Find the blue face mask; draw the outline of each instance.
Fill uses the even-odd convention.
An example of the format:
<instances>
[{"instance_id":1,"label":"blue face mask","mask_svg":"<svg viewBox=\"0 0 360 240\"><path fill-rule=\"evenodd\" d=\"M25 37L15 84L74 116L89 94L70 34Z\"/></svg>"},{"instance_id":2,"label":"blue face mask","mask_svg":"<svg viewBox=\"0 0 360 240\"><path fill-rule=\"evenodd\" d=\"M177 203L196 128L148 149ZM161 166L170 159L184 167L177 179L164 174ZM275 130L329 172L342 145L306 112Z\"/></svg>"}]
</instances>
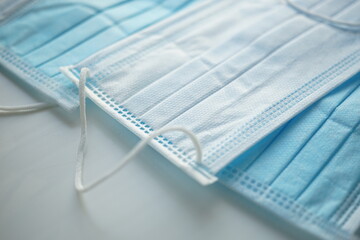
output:
<instances>
[{"instance_id":1,"label":"blue face mask","mask_svg":"<svg viewBox=\"0 0 360 240\"><path fill-rule=\"evenodd\" d=\"M0 4L0 64L15 74L30 85L44 93L66 109L72 109L78 105L76 88L59 72L59 67L76 63L107 46L136 32L168 16L190 4L192 0L172 0L158 1L154 0L142 1L121 1L117 0L95 1L68 0L64 1L50 0L41 0L28 3L20 0L14 1L10 0Z\"/></svg>"},{"instance_id":2,"label":"blue face mask","mask_svg":"<svg viewBox=\"0 0 360 240\"><path fill-rule=\"evenodd\" d=\"M121 122L129 126L133 131L142 136L146 136L150 131L169 126L186 126L200 138L204 152L204 166L190 166L196 178L206 184L214 180L211 176L218 172L240 154L340 84L358 72L358 65L360 61L360 42L359 35L351 31L344 31L308 18L279 2L269 2L265 5L244 2L221 1L200 4L165 22L106 49L76 65L62 69L75 82L82 67L90 68L90 75L87 86L89 96L99 105ZM195 154L190 141L182 136L168 134L165 141L158 142L158 147L167 157L180 164L184 162L190 165ZM319 3L315 1L308 4L312 9L334 17L340 17L351 20L357 17L356 7L352 8L349 3ZM227 22L241 23L243 28L237 28ZM211 37L215 31L220 37ZM334 52L328 49L342 49ZM172 156L176 151L179 156ZM169 146L176 149L170 150Z\"/></svg>"},{"instance_id":3,"label":"blue face mask","mask_svg":"<svg viewBox=\"0 0 360 240\"><path fill-rule=\"evenodd\" d=\"M176 165L203 184L210 184L218 179L225 184L263 204L271 206L278 213L323 236L348 238L355 231L359 218L358 209L359 160L358 147L358 123L360 114L357 109L359 97L357 89L360 58L360 34L345 24L328 24L300 13L290 6L275 1L253 2L230 1L209 1L190 8L173 18L105 49L76 65L63 68L63 72L73 81L78 83L81 69L89 68L89 75L86 87L87 95L108 113L141 137L146 137L158 129L174 126L185 126L199 137L204 154L201 163L196 162L192 142L181 134L165 133L151 144ZM353 22L359 21L360 4L348 1L314 1L305 2L302 7L327 18ZM315 105L313 104L337 87L337 89Z\"/></svg>"},{"instance_id":4,"label":"blue face mask","mask_svg":"<svg viewBox=\"0 0 360 240\"><path fill-rule=\"evenodd\" d=\"M328 238L333 235L341 239L348 239L359 225L360 215L356 211L360 202L359 194L360 190L360 126L360 75L358 74L340 87L263 140L243 154L218 174L220 181L227 186L239 192L244 193L264 205L276 208L278 212L288 217L296 218L297 223L303 223L305 228L311 228Z\"/></svg>"}]
</instances>

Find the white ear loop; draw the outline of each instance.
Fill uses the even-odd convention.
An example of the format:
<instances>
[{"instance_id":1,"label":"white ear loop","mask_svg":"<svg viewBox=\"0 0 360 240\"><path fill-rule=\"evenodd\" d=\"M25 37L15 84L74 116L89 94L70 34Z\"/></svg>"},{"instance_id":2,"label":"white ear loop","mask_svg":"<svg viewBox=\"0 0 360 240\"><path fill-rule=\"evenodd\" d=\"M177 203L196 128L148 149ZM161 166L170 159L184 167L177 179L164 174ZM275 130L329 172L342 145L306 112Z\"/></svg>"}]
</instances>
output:
<instances>
[{"instance_id":1,"label":"white ear loop","mask_svg":"<svg viewBox=\"0 0 360 240\"><path fill-rule=\"evenodd\" d=\"M355 23L337 20L334 19L329 17L317 14L306 9L298 5L291 0L283 0L286 4L298 11L304 14L320 20L321 21L328 23L328 24L337 26L341 28L353 31L359 31L360 29L360 23Z\"/></svg>"},{"instance_id":2,"label":"white ear loop","mask_svg":"<svg viewBox=\"0 0 360 240\"><path fill-rule=\"evenodd\" d=\"M16 113L25 113L34 112L42 110L56 106L57 105L46 103L34 103L36 104L17 106L0 106L0 115L8 115Z\"/></svg>"},{"instance_id":3,"label":"white ear loop","mask_svg":"<svg viewBox=\"0 0 360 240\"><path fill-rule=\"evenodd\" d=\"M86 80L89 75L89 69L85 68L82 68L80 73L79 90L80 111L81 131L81 135L79 144L78 149L76 165L75 178L75 187L78 192L85 192L95 187L109 178L123 167L127 163L137 155L143 148L155 138L160 135L167 132L178 131L182 132L188 135L195 147L196 153L196 161L201 164L202 156L202 152L200 143L196 136L190 131L185 128L181 127L169 127L158 130L153 132L146 138L140 141L123 159L117 166L109 171L104 175L91 183L87 186L84 186L83 181L83 176L84 160L86 143L87 133L86 106L86 101L85 86Z\"/></svg>"}]
</instances>

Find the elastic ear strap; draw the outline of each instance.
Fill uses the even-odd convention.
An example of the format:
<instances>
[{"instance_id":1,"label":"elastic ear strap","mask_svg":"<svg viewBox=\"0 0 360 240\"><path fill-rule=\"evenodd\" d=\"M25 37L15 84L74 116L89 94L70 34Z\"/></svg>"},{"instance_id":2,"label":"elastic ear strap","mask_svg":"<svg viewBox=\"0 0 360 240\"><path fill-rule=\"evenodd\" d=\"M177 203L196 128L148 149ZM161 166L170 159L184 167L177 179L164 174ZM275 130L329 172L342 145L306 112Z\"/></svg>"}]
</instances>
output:
<instances>
[{"instance_id":1,"label":"elastic ear strap","mask_svg":"<svg viewBox=\"0 0 360 240\"><path fill-rule=\"evenodd\" d=\"M42 110L56 106L57 105L46 103L36 103L34 104L29 105L13 106L0 106L0 115L7 115L17 113L25 113L34 112Z\"/></svg>"},{"instance_id":2,"label":"elastic ear strap","mask_svg":"<svg viewBox=\"0 0 360 240\"><path fill-rule=\"evenodd\" d=\"M79 93L80 115L80 119L81 133L80 140L77 153L77 157L75 173L75 186L78 191L83 191L84 187L82 183L83 181L83 174L84 158L86 145L87 131L86 108L86 103L85 84L89 73L89 69L85 68L82 68L81 71L80 75L79 88Z\"/></svg>"},{"instance_id":3,"label":"elastic ear strap","mask_svg":"<svg viewBox=\"0 0 360 240\"><path fill-rule=\"evenodd\" d=\"M329 24L332 25L334 25L347 30L356 31L360 31L360 23L356 23L343 21L337 20L330 17L325 16L317 14L302 7L295 3L291 0L283 0L286 4L299 12L303 13L304 14Z\"/></svg>"},{"instance_id":4,"label":"elastic ear strap","mask_svg":"<svg viewBox=\"0 0 360 240\"><path fill-rule=\"evenodd\" d=\"M87 134L86 106L85 104L86 102L85 86L86 80L89 74L89 69L85 68L82 68L80 73L79 90L80 109L81 131L80 143L79 144L77 158L75 176L75 187L77 191L82 192L88 191L103 182L109 178L123 167L127 163L131 160L156 137L167 132L172 132L176 131L185 133L189 137L193 144L195 148L196 152L196 161L201 164L202 156L202 151L200 143L196 136L190 131L185 128L181 127L169 127L158 130L153 132L146 138L140 141L123 159L117 166L109 171L104 175L91 183L87 186L84 186L83 181L83 176L84 160L86 144Z\"/></svg>"}]
</instances>

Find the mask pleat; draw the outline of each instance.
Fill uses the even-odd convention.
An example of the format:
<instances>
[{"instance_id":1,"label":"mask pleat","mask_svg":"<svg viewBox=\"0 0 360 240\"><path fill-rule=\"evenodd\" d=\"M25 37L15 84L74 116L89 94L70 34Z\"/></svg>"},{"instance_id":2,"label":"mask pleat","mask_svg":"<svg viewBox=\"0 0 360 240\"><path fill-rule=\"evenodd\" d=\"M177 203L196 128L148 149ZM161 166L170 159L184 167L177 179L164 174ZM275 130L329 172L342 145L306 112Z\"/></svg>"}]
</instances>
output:
<instances>
[{"instance_id":1,"label":"mask pleat","mask_svg":"<svg viewBox=\"0 0 360 240\"><path fill-rule=\"evenodd\" d=\"M137 52L143 53L138 51L124 59L124 64L118 65L117 63L114 73L108 73L106 69L105 74L92 71L94 78L90 80L90 83L94 82L94 85L101 84L104 91L114 89L114 85L121 81L122 85L122 91L119 91L116 95L116 100L121 103L128 98L135 95L139 91L145 88L145 86L150 84L157 80L159 75L164 75L180 66L185 62L190 60L187 49L181 48L180 46L182 39L189 39L189 33L194 28L203 24L201 20L195 22L188 28L178 28L175 33L173 29L169 29L171 33L161 34L157 34L147 39L145 51L147 56L147 60L152 59L149 61L142 61L142 55L138 56ZM206 19L211 25L215 26L219 24L218 17L226 15L227 11L223 12L216 12L214 7L211 12L211 19ZM157 68L158 66L162 66L163 68L153 72L145 70ZM214 41L214 39L220 40L220 37L213 37L215 38L203 39L205 41ZM158 51L154 45L158 45L160 41L162 49ZM142 72L148 72L147 76L141 76ZM200 46L205 43L203 42L191 47ZM167 34L174 33L170 35L171 39L168 39ZM128 67L132 69L132 71L127 71ZM125 64L126 70L122 71ZM207 30L201 29L199 32ZM177 41L171 40L177 38ZM137 81L137 79L141 79L141 81ZM106 65L104 67L108 69Z\"/></svg>"},{"instance_id":2,"label":"mask pleat","mask_svg":"<svg viewBox=\"0 0 360 240\"><path fill-rule=\"evenodd\" d=\"M166 74L131 96L122 103L124 105L131 109L136 109L140 117L158 105L166 100L189 84L207 73L212 69L223 63L242 49L249 45L254 41L273 29L278 24L283 21L287 22L292 15L280 14L275 14L272 23L265 20L273 11L269 12L265 11L264 16L258 21L253 22L251 21L246 24L241 24L236 28L239 29L239 34L232 36L218 46L212 48L183 65ZM167 91L157 92L156 98L153 94L156 89L170 89ZM201 39L207 36L199 36L202 45L206 46ZM140 101L144 103L140 107L136 103ZM198 36L195 35L190 37L191 41ZM249 30L253 27L253 31ZM220 28L225 29L225 26ZM181 78L181 81L177 80Z\"/></svg>"},{"instance_id":3,"label":"mask pleat","mask_svg":"<svg viewBox=\"0 0 360 240\"><path fill-rule=\"evenodd\" d=\"M247 71L252 60L253 59L255 66L260 61L269 55L262 56L266 51L264 48L268 48L269 54L271 54L276 51L276 47L264 45L261 43L269 38L279 38L279 39L273 41L275 46L282 47L286 46L287 41L291 41L293 36L298 36L299 32L290 33L296 24L296 30L302 29L298 26L303 23L294 21L284 26L288 29L284 31L282 26L277 27L279 32L283 31L288 33L290 35L282 35L285 40L281 40L278 36L278 34L274 29L272 35L264 35L258 45L254 44L253 48L250 48L251 53L244 51L240 52L238 59L232 59L234 63L229 63L230 61L225 62L224 64L228 69L221 71L222 70L212 69L213 75L207 74L193 81L189 84L184 86L184 89L180 89L172 95L164 99L159 103L140 115L145 119L153 119L152 116L157 115L162 116L164 120L158 118L154 126L163 126L167 124L168 119L174 120L177 116L181 115L186 111L190 111L188 106L193 107L201 101L210 99L209 94L213 94L217 89L221 89L225 85L229 84L229 81L237 79L237 76L233 77L230 75L238 74L236 75L243 74ZM223 79L227 81L223 83L218 83L219 79ZM247 56L251 55L252 59L248 57L243 59L241 57L242 55ZM174 102L177 102L177 107L172 109ZM178 102L185 106L179 106ZM202 92L207 95L201 96ZM258 58L254 57L259 54ZM240 69L244 69L243 73ZM186 94L186 98L182 97ZM182 98L182 102L178 100Z\"/></svg>"},{"instance_id":4,"label":"mask pleat","mask_svg":"<svg viewBox=\"0 0 360 240\"><path fill-rule=\"evenodd\" d=\"M354 190L360 181L360 166L358 166L358 162L360 154L360 150L357 146L360 141L360 129L358 125L342 145L338 152L333 154L331 161L325 166L317 176L302 193L298 198L298 201L301 202L310 209L315 212L324 217L329 218L336 210Z\"/></svg>"},{"instance_id":5,"label":"mask pleat","mask_svg":"<svg viewBox=\"0 0 360 240\"><path fill-rule=\"evenodd\" d=\"M58 72L58 67L69 63L69 58L73 62L81 61L84 57L89 55L94 52L98 51L111 44L123 38L131 33L136 31L141 28L145 27L144 24L148 25L171 13L169 10L159 7L151 7L137 12L125 19L120 19L124 22L117 22L117 20L109 18L106 13L94 15L91 19L78 25L71 30L59 36L51 42L46 45L27 55L25 58L32 62L36 68L40 68L47 74L52 75ZM83 34L75 34L80 32Z\"/></svg>"},{"instance_id":6,"label":"mask pleat","mask_svg":"<svg viewBox=\"0 0 360 240\"><path fill-rule=\"evenodd\" d=\"M78 5L74 7L73 5L67 6L67 5L62 7L66 7L63 12L58 18L72 19L73 15L78 17L86 14L86 17L80 21L66 21L65 23L70 25L60 24L62 25L53 25L53 28L58 28L61 26L62 28L53 33L46 31L50 34L43 36L50 38L44 42L38 42L39 46L28 51L20 55L22 57L32 54L34 51L38 51L38 49L49 48L47 45L57 46L53 42L60 41L58 39L69 32L74 37L79 37L73 35L79 28L77 27L81 26L79 29L89 27L83 24L91 25L97 23L92 20L98 18L100 14L104 17L108 16L108 19L113 22L117 22L135 16L140 12L145 10L153 6L153 3L150 2L141 4L131 4L126 1L125 2L121 2L108 6L103 9L99 9L92 7L88 5ZM45 55L45 53L50 49L47 49L41 53ZM56 11L61 11L61 8L56 8ZM48 11L44 13L49 14ZM54 8L56 5L51 7Z\"/></svg>"},{"instance_id":7,"label":"mask pleat","mask_svg":"<svg viewBox=\"0 0 360 240\"><path fill-rule=\"evenodd\" d=\"M256 161L252 162L250 167L246 169L248 173L264 182L271 184L287 167L295 157L304 147L316 133L323 126L327 120L340 105L358 88L358 84L356 82L351 85L345 84L347 85L337 90L336 92L322 100L319 104L315 104L312 108L306 111L294 119L288 124L285 132L279 136L277 140L264 151L262 155L257 158Z\"/></svg>"},{"instance_id":8,"label":"mask pleat","mask_svg":"<svg viewBox=\"0 0 360 240\"><path fill-rule=\"evenodd\" d=\"M245 47L231 53L213 65L211 57L207 60L207 51L194 60L189 49L182 49L176 36L166 37L155 30L149 35L151 40L143 42L139 41L139 45L145 47L152 41L163 43L158 47L132 55L130 50L125 49L125 57L117 52L121 52L121 45L105 50L109 52L109 58L103 53L86 60L75 67L77 69L88 65L92 73L89 83L89 88L101 92L108 99L128 110L135 118L155 129L173 125L188 125L199 137L205 147L204 164L213 172L217 172L231 160L221 161L222 157L220 147L231 132L250 123L248 130L261 129L265 126L262 122L268 118L282 113L280 105L285 98L289 100L283 104L300 104L300 97L322 87L325 83L337 78L343 71L347 71L346 64L353 68L357 61L356 42L356 36L351 34L338 34L339 30L297 14L293 19L289 13L281 24L276 24ZM313 9L334 18L352 13L348 10L355 6L353 2L345 2L329 8L327 1L312 4ZM186 152L190 147L189 142L181 136L169 135L165 136ZM163 93L153 90L159 82L178 82L179 84L168 85L170 90L162 89ZM281 5L275 5L285 14L292 11ZM323 49L339 49L341 45L341 51L335 52L323 51ZM149 98L153 99L151 106L143 104ZM316 66L321 63L322 68L309 68L308 65ZM307 65L302 62L302 58L307 58ZM236 138L245 138L246 132ZM334 58L340 59L335 65ZM124 59L116 60L117 55ZM199 72L188 67L190 65ZM220 42L219 49L224 45ZM138 99L143 99L139 105ZM269 106L272 101L275 106ZM348 56L341 60L341 56ZM187 72L181 69L191 70ZM224 5L225 10L229 7ZM188 154L192 155L191 149ZM174 91L172 85L176 86Z\"/></svg>"},{"instance_id":9,"label":"mask pleat","mask_svg":"<svg viewBox=\"0 0 360 240\"><path fill-rule=\"evenodd\" d=\"M319 174L329 163L333 158L334 154L341 149L356 128L358 124L360 113L356 115L356 111L349 114L348 109L356 108L356 105L360 103L355 100L360 99L360 90L358 90L349 96L347 100L338 107L320 128L316 132L291 161L291 163L272 182L272 186L276 187L278 185L292 196L298 198ZM336 141L331 137L330 133L335 137L336 135Z\"/></svg>"},{"instance_id":10,"label":"mask pleat","mask_svg":"<svg viewBox=\"0 0 360 240\"><path fill-rule=\"evenodd\" d=\"M126 1L124 2L120 2L109 6L103 9L93 9L90 7L79 5L74 7L73 5L68 6L70 9L65 8L62 13L58 18L72 19L73 16L82 16L84 12L87 13L87 17L81 21L77 22L69 27L64 29L63 23L61 26L63 27L57 31L59 32L45 42L39 42L42 48L51 43L55 46L56 41L68 43L69 40L63 40L59 38L66 34L74 37L78 37L76 33L81 31L84 38L88 36L83 32L89 30L90 34L93 27L97 27L92 25L94 25L103 23L106 26L96 26L100 29L116 24L121 28L121 23L128 21L135 21L131 20L142 14L156 7L156 3L149 1L137 2L139 1L130 2ZM34 51L38 50L38 47L20 55L25 56L30 55ZM48 47L49 49L44 50L42 54L52 48ZM53 11L61 11L61 9L57 8ZM67 23L69 24L72 22L68 21ZM49 11L44 13L49 14ZM53 12L52 15L56 15ZM55 27L59 27L56 24ZM43 36L47 38L47 35ZM49 35L51 36L51 31ZM134 32L134 29L131 30ZM90 10L94 10L90 12ZM125 31L124 29L121 30Z\"/></svg>"},{"instance_id":11,"label":"mask pleat","mask_svg":"<svg viewBox=\"0 0 360 240\"><path fill-rule=\"evenodd\" d=\"M165 121L169 118L161 117L155 119L154 116L161 113L169 115L170 113L178 111L179 107L171 109L175 102L183 104L187 102L177 101L173 100L171 103L170 98L162 107L158 106L158 111L148 115L144 115L143 119L150 124L157 126L161 126L167 124L171 125L173 124L177 125L181 123L188 125L193 125L193 130L199 134L200 139L206 139L207 146L211 145L211 139L215 140L222 136L224 131L236 128L240 123L239 119L246 121L252 116L244 113L250 112L249 108L256 109L261 108L261 104L266 104L266 101L257 102L257 99L265 98L264 94L255 98L253 92L257 90L257 88L252 87L258 75L263 74L270 77L268 81L271 81L271 73L266 75L266 68L273 73L275 64L270 64L266 66L263 65L249 75L245 75L227 88L221 89L221 91L213 95L213 98L208 98L194 107L194 106L185 113L173 115L169 124ZM198 95L202 92L200 88L195 89L191 92L187 92L188 96L192 96L196 100L201 97ZM277 76L273 76L273 78L278 78L282 76L281 78L286 78L287 73L282 72ZM249 82L249 86L244 86L244 80ZM204 80L212 81L212 78L204 78ZM234 108L239 110L235 113L231 110ZM203 114L203 112L211 112L212 115L207 114ZM281 91L281 89L276 89L278 95ZM208 125L209 119L211 119L211 125ZM206 127L207 128L206 132L201 129ZM293 77L289 75L288 79L292 79ZM240 104L243 107L235 107ZM263 88L265 85L258 84ZM211 129L211 126L215 126L216 128ZM176 139L177 143L182 140ZM243 103L248 101L249 105ZM268 97L273 99L273 95ZM217 79L216 75L213 79ZM279 65L280 69L283 66Z\"/></svg>"},{"instance_id":12,"label":"mask pleat","mask_svg":"<svg viewBox=\"0 0 360 240\"><path fill-rule=\"evenodd\" d=\"M68 97L63 93L72 94L76 89L63 77L59 76L59 67L79 62L94 53L160 20L189 5L193 0L185 0L174 2L170 1L120 1L110 0L86 3L71 0L63 1L56 1L42 0L30 4L13 17L0 26L0 46L5 48L16 56L11 58L7 57L0 60L5 62L5 66L13 65L21 71L18 75L22 77L30 72L32 77L23 79L38 89L44 90L45 94L55 99L61 105L66 108L72 108L78 104L74 100L76 96ZM49 88L48 84L35 76L43 74L55 80L60 88L55 90ZM31 69L23 69L24 65L28 65ZM42 72L37 74L31 72Z\"/></svg>"},{"instance_id":13,"label":"mask pleat","mask_svg":"<svg viewBox=\"0 0 360 240\"><path fill-rule=\"evenodd\" d=\"M136 79L142 79L138 84L140 88L133 88L135 87L127 88L125 83L123 82L123 86L124 90L121 94L125 96L117 96L117 100L122 104L130 105L137 100L136 97L138 89L140 89L139 95L145 97L148 95L140 93L149 87L147 86L151 87L148 92L151 92L153 88L157 87L157 82L164 82L172 85L171 92L167 91L160 93L165 96L161 98L159 93L156 98L149 97L149 99L146 99L145 104L147 104L153 100L162 101L166 101L169 94L174 93L181 91L181 87L194 80L194 78L190 75L188 79L183 78L188 75L178 72L182 69L171 67L166 66L172 64L180 59L181 61L181 56L185 54L191 54L192 49L206 48L206 42L211 37L206 35L202 37L198 30L195 34L184 34L189 36L182 37L185 40L176 39L172 36L171 42L166 41L169 47L163 46L161 50L153 53L149 53L146 59L137 59L137 61L131 61L132 65L128 65L125 63L120 65L116 73L106 76L106 79L103 79L103 75L99 75L102 77L97 80L97 74L98 73L94 72L95 80L92 81L99 81L99 83L104 85L109 84L111 81L124 81L129 74L135 74L140 71L122 72L121 69L124 68L130 68L134 69L138 68L147 69L146 64L154 61L155 55L157 55L157 57L161 57L162 51L165 58L166 57L172 61L167 61L166 64L159 64L156 66L161 66L165 69L160 69L153 73L157 74L151 78L151 76L145 76L141 77L133 76L134 80L131 79L132 84L136 84ZM197 62L191 61L187 61L190 68L204 68L204 72L202 73L200 72L196 74L204 74L211 68L209 67L214 67L214 63L210 65L209 62L223 61L219 60L210 59L212 56L205 56L203 57L198 54L194 55L199 55L199 59ZM236 48L238 49L242 47L241 41L250 41L246 38L256 37L257 33L258 35L264 34L264 31L259 30L258 32L255 30L254 36L246 36L240 37L240 33L238 37L234 37L233 44L234 42L232 49ZM266 23L263 30L274 27L279 23L288 18L290 14L275 14L275 19L270 23ZM214 13L211 19L206 19L206 24L210 25L204 25L204 29L208 26L218 29L222 31L226 26L224 23L224 27L216 27L219 18ZM221 12L215 13L222 16L225 20L229 14L235 14L232 12L227 13L223 11L226 11L232 10L230 6L229 6ZM244 27L249 25L242 22L238 27L240 32L243 27L245 31L251 28L251 21L249 27ZM165 54L171 54L166 50L171 46L174 46L173 51L176 51L178 55L170 56ZM186 46L186 40L188 39L194 46ZM233 53L231 53L231 47L227 54L229 58ZM189 71L189 69L184 69L184 73L187 72L193 73L195 71ZM226 41L224 41L224 44L219 47L219 49L223 49ZM182 77L181 81L176 80L179 75ZM166 77L166 73L170 73L174 72L175 73ZM190 29L195 28L196 24L192 24ZM197 39L197 35L199 40L194 44L194 39ZM142 106L136 106L136 111L140 111L137 109ZM181 84L178 88L174 86ZM145 113L140 110L141 115ZM235 27L231 26L230 31ZM268 14L268 11L264 11L264 13ZM215 22L211 25L211 20ZM177 34L181 33L178 30L176 33ZM150 72L148 71L144 70L141 72ZM265 19L261 19L261 21L266 21ZM134 101L130 100L135 97ZM224 33L220 35L224 37ZM191 56L190 55L191 59L195 56ZM184 44L185 48L181 46ZM160 76L165 76L162 78L158 76ZM236 40L237 44L234 44ZM199 78L199 75L195 76ZM232 21L236 22L235 19ZM187 58L182 61L184 62ZM198 42L200 44L195 44ZM155 76L159 78L156 79ZM189 28L186 29L189 31ZM233 18L229 18L230 20ZM260 22L256 22L255 24ZM146 79L147 83L144 79ZM168 70L171 69L172 71Z\"/></svg>"},{"instance_id":14,"label":"mask pleat","mask_svg":"<svg viewBox=\"0 0 360 240\"><path fill-rule=\"evenodd\" d=\"M357 188L360 179L359 150L357 145L360 141L359 127L360 117L359 107L360 91L359 85L360 76L359 74L327 96L279 130L282 134L274 133L255 146L244 155L235 160L229 167L245 173L250 177L266 184L274 190L285 194L315 214L340 226L340 219L347 211L341 209L350 207L351 201L346 202Z\"/></svg>"},{"instance_id":15,"label":"mask pleat","mask_svg":"<svg viewBox=\"0 0 360 240\"><path fill-rule=\"evenodd\" d=\"M23 56L35 49L39 48L55 37L70 29L75 25L79 24L88 19L94 14L96 10L85 6L79 6L76 8L67 4L60 4L59 9L56 3L54 7L49 10L49 6L45 8L40 5L38 10L35 9L28 13L25 13L19 20L14 20L3 26L1 26L1 31L0 38L2 44L9 47L20 56ZM61 19L66 16L69 20L64 22L64 24L49 24L48 21L44 21L44 19ZM47 34L40 34L42 29Z\"/></svg>"}]
</instances>

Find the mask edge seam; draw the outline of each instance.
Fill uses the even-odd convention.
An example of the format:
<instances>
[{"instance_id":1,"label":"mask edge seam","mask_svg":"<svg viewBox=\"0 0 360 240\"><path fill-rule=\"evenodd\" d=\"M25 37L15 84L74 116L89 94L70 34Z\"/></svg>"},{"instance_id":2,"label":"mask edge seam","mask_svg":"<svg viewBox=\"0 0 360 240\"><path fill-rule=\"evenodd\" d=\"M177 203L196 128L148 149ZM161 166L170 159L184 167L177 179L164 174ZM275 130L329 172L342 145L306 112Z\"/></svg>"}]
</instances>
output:
<instances>
[{"instance_id":1,"label":"mask edge seam","mask_svg":"<svg viewBox=\"0 0 360 240\"><path fill-rule=\"evenodd\" d=\"M253 129L250 127L246 127L245 125L253 125L258 127L259 129L251 131L258 131L262 129L272 122L273 122L273 119L269 120L266 124L261 124L258 126L257 122L261 122L266 116L261 117L259 118L260 115L264 115L265 111L250 120L241 127L235 130L228 134L229 137L225 138L222 142L213 147L212 151L204 155L205 161L207 157L212 159L220 156L216 153L222 148L229 148L224 146L231 142L236 142L235 145L241 144L237 139L241 138L244 134L241 133L248 129ZM331 73L330 77L336 78L340 74L353 66L356 62L360 61L360 50L357 50L356 52L349 55L331 67L321 74L313 78L313 83L314 84L327 84L323 82L328 78L328 76L323 77L323 76L334 68L340 65L339 69L337 69L335 73ZM311 80L310 80L291 93L287 96L281 99L272 106L273 109L275 105L284 102L285 105L284 99L290 96L295 92L300 92L300 96L294 99L290 98L291 101L295 99L301 99L295 102L293 106L294 106L299 102L306 98L311 94L318 91L322 86L322 85L315 90L313 88L309 88L310 93L303 91L303 86L311 84ZM275 110L271 110L265 115L272 115L278 111L280 111L276 107ZM220 155L222 156L226 155L234 149L233 145L230 150L226 150ZM251 138L255 133L246 133L246 139ZM277 118L288 111L287 108L284 112L280 112L278 116L273 117L274 119ZM213 159L210 163L209 168L215 165ZM318 81L314 81L320 77L321 76L325 79ZM234 138L229 135L234 135L234 132L240 132L235 134ZM346 62L347 58L350 58L350 63ZM352 64L349 66L345 66L345 64ZM243 127L245 130L241 131ZM248 123L253 122L255 123Z\"/></svg>"},{"instance_id":2,"label":"mask edge seam","mask_svg":"<svg viewBox=\"0 0 360 240\"><path fill-rule=\"evenodd\" d=\"M349 237L349 234L337 226L335 230L333 225L322 217L317 215L311 211L307 210L302 204L288 196L284 193L265 183L257 180L248 175L242 171L238 171L235 167L228 166L221 172L216 176L225 176L225 180L220 178L220 182L234 190L246 195L252 199L256 202L267 208L271 211L276 214L276 212L272 209L262 203L262 200L269 201L277 206L287 213L296 218L295 221L299 219L310 224L314 224L324 231L326 234L328 230L335 231L336 235ZM258 197L256 198L251 198L252 194ZM263 188L262 192L257 188ZM300 205L302 209L298 209ZM282 217L283 219L287 219L286 217ZM231 184L230 180L234 181ZM237 188L238 185L241 188ZM296 211L298 213L296 216ZM280 201L277 199L281 199ZM310 217L306 216L309 215Z\"/></svg>"},{"instance_id":3,"label":"mask edge seam","mask_svg":"<svg viewBox=\"0 0 360 240\"><path fill-rule=\"evenodd\" d=\"M47 93L47 90L49 90L56 96L60 95L54 90L60 88L58 83L54 79L47 76L43 73L26 62L22 59L18 58L10 49L7 49L0 45L0 65L9 71L16 76L22 81L32 88L49 98L58 103L66 109L71 111L77 107L77 103L75 100L75 95L68 95L68 97L62 98L66 101L61 102L56 98ZM65 90L70 88L64 87ZM75 91L75 88L70 90ZM65 96L61 95L63 97Z\"/></svg>"}]
</instances>

